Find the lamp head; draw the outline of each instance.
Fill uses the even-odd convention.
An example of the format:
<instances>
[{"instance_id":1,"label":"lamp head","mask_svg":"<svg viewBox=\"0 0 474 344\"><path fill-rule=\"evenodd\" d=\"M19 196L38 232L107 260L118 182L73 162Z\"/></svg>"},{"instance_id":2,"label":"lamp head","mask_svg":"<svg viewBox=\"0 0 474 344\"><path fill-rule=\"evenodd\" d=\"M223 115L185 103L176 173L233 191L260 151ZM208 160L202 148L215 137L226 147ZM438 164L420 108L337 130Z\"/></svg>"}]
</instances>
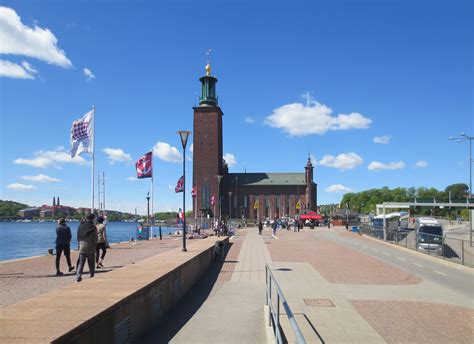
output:
<instances>
[{"instance_id":1,"label":"lamp head","mask_svg":"<svg viewBox=\"0 0 474 344\"><path fill-rule=\"evenodd\" d=\"M180 136L182 144L183 149L185 149L187 144L188 138L191 133L190 131L178 131L178 133Z\"/></svg>"}]
</instances>

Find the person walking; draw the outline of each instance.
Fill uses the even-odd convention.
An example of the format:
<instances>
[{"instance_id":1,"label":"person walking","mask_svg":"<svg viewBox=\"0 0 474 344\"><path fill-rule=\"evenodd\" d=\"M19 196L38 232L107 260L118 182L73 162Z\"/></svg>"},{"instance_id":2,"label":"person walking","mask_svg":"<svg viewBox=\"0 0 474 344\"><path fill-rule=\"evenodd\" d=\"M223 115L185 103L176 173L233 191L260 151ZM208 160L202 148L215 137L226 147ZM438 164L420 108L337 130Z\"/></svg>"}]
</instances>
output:
<instances>
[{"instance_id":1,"label":"person walking","mask_svg":"<svg viewBox=\"0 0 474 344\"><path fill-rule=\"evenodd\" d=\"M98 224L97 227L97 237L96 256L96 260L97 268L103 268L103 264L102 263L107 251L107 244L106 225L104 224L104 220L105 220L103 216L99 216L97 219ZM102 250L102 254L100 257L100 262L99 260L99 256L100 250Z\"/></svg>"},{"instance_id":2,"label":"person walking","mask_svg":"<svg viewBox=\"0 0 474 344\"><path fill-rule=\"evenodd\" d=\"M64 255L66 258L69 269L69 273L74 270L74 268L71 263L70 252L70 244L72 237L71 231L70 227L66 225L66 222L64 218L58 219L58 225L56 228L56 259L55 263L56 267L56 275L60 276L64 274L64 273L60 271L60 261L61 255L64 251Z\"/></svg>"},{"instance_id":3,"label":"person walking","mask_svg":"<svg viewBox=\"0 0 474 344\"><path fill-rule=\"evenodd\" d=\"M258 227L259 235L261 235L263 230L263 224L261 220L260 220L258 224Z\"/></svg>"},{"instance_id":4,"label":"person walking","mask_svg":"<svg viewBox=\"0 0 474 344\"><path fill-rule=\"evenodd\" d=\"M87 216L86 221L82 222L79 226L77 233L77 238L79 245L79 253L78 264L76 272L76 282L79 283L82 279L82 275L86 259L89 267L90 278L94 277L95 269L95 254L97 243L97 229L94 224L95 214L91 214Z\"/></svg>"},{"instance_id":5,"label":"person walking","mask_svg":"<svg viewBox=\"0 0 474 344\"><path fill-rule=\"evenodd\" d=\"M276 233L278 225L278 218L276 218L273 223L272 226L273 237L274 236L276 236Z\"/></svg>"}]
</instances>

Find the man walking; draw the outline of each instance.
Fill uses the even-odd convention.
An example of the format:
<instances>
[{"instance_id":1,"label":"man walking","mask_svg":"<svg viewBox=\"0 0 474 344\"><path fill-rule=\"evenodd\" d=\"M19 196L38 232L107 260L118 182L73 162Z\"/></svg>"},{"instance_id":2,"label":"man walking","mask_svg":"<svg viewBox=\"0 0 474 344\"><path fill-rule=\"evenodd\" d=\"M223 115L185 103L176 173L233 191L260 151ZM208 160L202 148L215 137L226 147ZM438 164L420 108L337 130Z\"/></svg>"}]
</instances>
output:
<instances>
[{"instance_id":1,"label":"man walking","mask_svg":"<svg viewBox=\"0 0 474 344\"><path fill-rule=\"evenodd\" d=\"M76 274L76 282L79 283L82 279L82 275L86 259L88 263L90 276L91 278L94 277L95 269L95 253L98 239L97 238L97 230L94 224L95 214L91 214L87 216L86 221L82 222L79 227L77 234L77 238L79 245L79 253L78 264Z\"/></svg>"},{"instance_id":2,"label":"man walking","mask_svg":"<svg viewBox=\"0 0 474 344\"><path fill-rule=\"evenodd\" d=\"M261 235L263 230L263 224L261 220L260 220L258 224L258 227L259 235Z\"/></svg>"},{"instance_id":3,"label":"man walking","mask_svg":"<svg viewBox=\"0 0 474 344\"><path fill-rule=\"evenodd\" d=\"M64 251L64 255L66 258L70 273L74 268L71 263L70 254L70 243L72 236L70 227L67 226L64 218L62 218L58 221L58 225L56 229L56 259L55 263L57 272L56 271L56 275L60 276L64 274L60 270L60 261L61 255Z\"/></svg>"}]
</instances>

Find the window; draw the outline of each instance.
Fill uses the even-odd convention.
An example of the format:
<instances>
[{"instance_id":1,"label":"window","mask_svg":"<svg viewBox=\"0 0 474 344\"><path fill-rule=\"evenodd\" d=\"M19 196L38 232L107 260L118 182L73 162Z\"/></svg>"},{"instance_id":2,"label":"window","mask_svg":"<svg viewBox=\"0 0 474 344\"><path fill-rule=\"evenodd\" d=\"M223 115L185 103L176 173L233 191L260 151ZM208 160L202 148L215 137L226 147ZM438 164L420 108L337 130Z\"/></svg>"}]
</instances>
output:
<instances>
[{"instance_id":1,"label":"window","mask_svg":"<svg viewBox=\"0 0 474 344\"><path fill-rule=\"evenodd\" d=\"M210 188L208 183L202 185L202 189L201 193L202 197L202 208L206 209L210 208Z\"/></svg>"}]
</instances>

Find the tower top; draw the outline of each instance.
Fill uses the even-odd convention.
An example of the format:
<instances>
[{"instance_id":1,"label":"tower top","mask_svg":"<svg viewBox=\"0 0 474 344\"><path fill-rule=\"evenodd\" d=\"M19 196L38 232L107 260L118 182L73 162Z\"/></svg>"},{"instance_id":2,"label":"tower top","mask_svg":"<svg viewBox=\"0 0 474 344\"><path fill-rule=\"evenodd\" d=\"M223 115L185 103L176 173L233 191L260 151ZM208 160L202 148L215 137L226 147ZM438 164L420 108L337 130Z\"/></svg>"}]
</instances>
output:
<instances>
[{"instance_id":1,"label":"tower top","mask_svg":"<svg viewBox=\"0 0 474 344\"><path fill-rule=\"evenodd\" d=\"M218 98L216 92L216 88L215 84L217 83L217 79L211 75L211 69L210 58L211 48L206 52L207 58L207 64L205 67L206 75L201 77L200 80L202 84L202 90L199 105L202 106L218 106Z\"/></svg>"}]
</instances>

